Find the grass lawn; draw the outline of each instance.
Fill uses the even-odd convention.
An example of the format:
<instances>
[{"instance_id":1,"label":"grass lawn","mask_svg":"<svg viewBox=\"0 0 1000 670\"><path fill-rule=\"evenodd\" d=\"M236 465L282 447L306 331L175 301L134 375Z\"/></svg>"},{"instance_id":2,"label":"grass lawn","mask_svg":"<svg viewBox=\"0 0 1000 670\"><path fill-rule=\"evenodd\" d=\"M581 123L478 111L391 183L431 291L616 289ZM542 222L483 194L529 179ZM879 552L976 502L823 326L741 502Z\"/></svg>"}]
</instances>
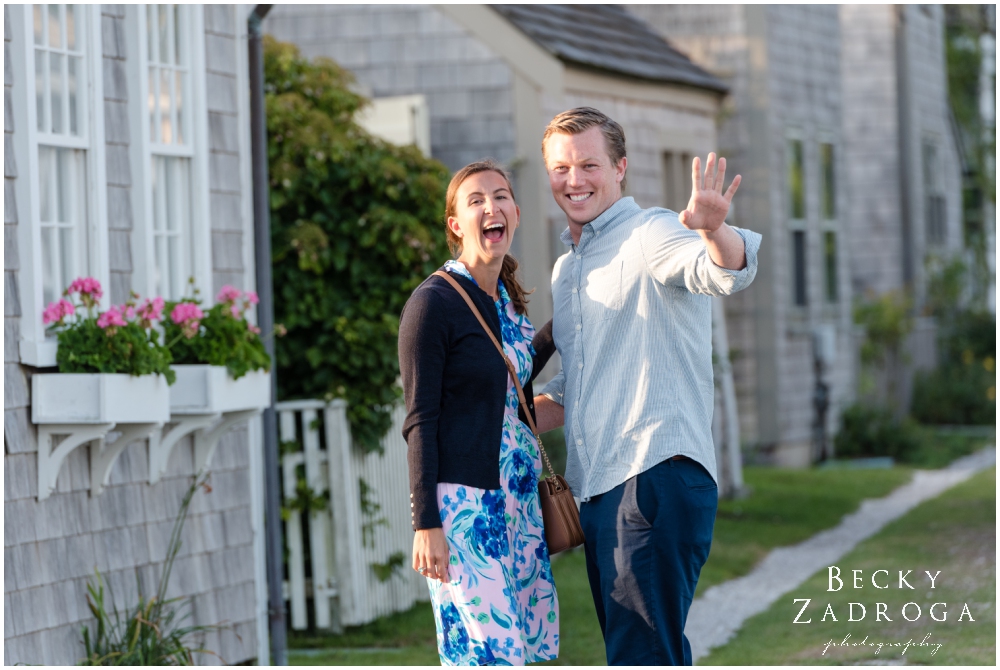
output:
<instances>
[{"instance_id":1,"label":"grass lawn","mask_svg":"<svg viewBox=\"0 0 1000 670\"><path fill-rule=\"evenodd\" d=\"M905 467L877 470L788 470L748 466L744 476L753 493L739 501L721 501L711 553L699 583L699 593L708 586L745 574L774 547L798 543L819 531L836 525L844 515L855 510L862 499L883 496L909 480L913 471ZM337 635L291 633L289 662L296 665L438 665L433 618L428 603L419 603L410 610ZM560 658L552 665L606 665L602 638L593 607L582 551L573 551L555 560L552 568L560 599Z\"/></svg>"},{"instance_id":2,"label":"grass lawn","mask_svg":"<svg viewBox=\"0 0 1000 670\"><path fill-rule=\"evenodd\" d=\"M741 665L897 663L943 665L996 665L996 479L994 468L915 508L836 562L845 586L837 592L827 592L827 570L822 570L765 612L748 620L731 642L713 652L699 664ZM890 643L922 642L943 645L932 655L933 647L890 647L858 646L832 646L823 654L829 640L840 644L849 633L848 645L853 642ZM871 584L872 573L880 568L890 571L889 589L877 590ZM921 608L922 616L910 623L900 615L904 604L913 601ZM862 603L866 610L865 619L851 623L848 602ZM800 619L813 621L808 624L792 624L803 603L793 603L794 598L811 598L810 607ZM898 589L898 571L914 570L907 580L916 590ZM850 579L852 570L862 570L864 588L855 589ZM875 622L877 602L885 603L889 621ZM932 621L928 610L934 602L948 603L936 609L938 619L946 612L946 621ZM939 572L933 590L924 571ZM837 619L822 621L828 603ZM906 614L915 620L917 609L910 605ZM879 585L886 585L885 573L878 574ZM966 603L973 622L962 613Z\"/></svg>"},{"instance_id":3,"label":"grass lawn","mask_svg":"<svg viewBox=\"0 0 1000 670\"><path fill-rule=\"evenodd\" d=\"M843 516L856 510L862 499L883 497L912 478L912 469L901 467L868 470L830 469L795 470L764 467L746 467L743 478L752 492L742 500L721 500L716 520L711 551L700 577L696 597L708 587L746 574L774 548L798 543L824 529L836 526Z\"/></svg>"}]
</instances>

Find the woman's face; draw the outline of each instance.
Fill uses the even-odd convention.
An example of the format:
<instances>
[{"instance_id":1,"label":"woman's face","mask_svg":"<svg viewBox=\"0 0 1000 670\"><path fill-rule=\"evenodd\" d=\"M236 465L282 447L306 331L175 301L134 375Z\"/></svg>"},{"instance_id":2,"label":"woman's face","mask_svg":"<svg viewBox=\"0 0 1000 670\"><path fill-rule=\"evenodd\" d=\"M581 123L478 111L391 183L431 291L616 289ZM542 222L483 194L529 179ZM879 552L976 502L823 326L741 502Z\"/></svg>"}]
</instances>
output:
<instances>
[{"instance_id":1,"label":"woman's face","mask_svg":"<svg viewBox=\"0 0 1000 670\"><path fill-rule=\"evenodd\" d=\"M462 247L461 259L468 263L487 263L501 261L510 248L514 231L519 226L519 209L514 201L506 179L495 171L488 170L470 175L459 187L456 194L455 215L448 218L447 225L461 239Z\"/></svg>"}]
</instances>

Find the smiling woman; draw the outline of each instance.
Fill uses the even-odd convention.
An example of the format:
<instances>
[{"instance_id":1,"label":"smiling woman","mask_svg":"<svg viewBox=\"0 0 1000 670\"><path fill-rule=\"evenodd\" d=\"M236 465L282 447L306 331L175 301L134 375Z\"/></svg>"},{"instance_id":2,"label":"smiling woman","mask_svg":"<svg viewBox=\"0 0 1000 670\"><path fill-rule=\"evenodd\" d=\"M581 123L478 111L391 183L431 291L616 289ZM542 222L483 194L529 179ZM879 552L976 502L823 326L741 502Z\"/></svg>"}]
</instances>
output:
<instances>
[{"instance_id":1,"label":"smiling woman","mask_svg":"<svg viewBox=\"0 0 1000 670\"><path fill-rule=\"evenodd\" d=\"M524 388L526 398L533 398L531 379L535 370L534 328L527 318L525 294L516 277L517 262L507 254L521 217L509 179L497 162L480 160L456 172L446 193L447 237L456 258L418 287L407 303L400 318L399 357L407 411L403 432L407 442L414 542L412 568L427 578L435 620L440 658L445 665L518 664L550 660L558 657L559 633L558 604L542 522L537 486L541 470L541 450L532 429L534 408L529 400L522 408L512 374ZM504 348L501 357L490 336ZM466 304L459 287L473 304Z\"/></svg>"}]
</instances>

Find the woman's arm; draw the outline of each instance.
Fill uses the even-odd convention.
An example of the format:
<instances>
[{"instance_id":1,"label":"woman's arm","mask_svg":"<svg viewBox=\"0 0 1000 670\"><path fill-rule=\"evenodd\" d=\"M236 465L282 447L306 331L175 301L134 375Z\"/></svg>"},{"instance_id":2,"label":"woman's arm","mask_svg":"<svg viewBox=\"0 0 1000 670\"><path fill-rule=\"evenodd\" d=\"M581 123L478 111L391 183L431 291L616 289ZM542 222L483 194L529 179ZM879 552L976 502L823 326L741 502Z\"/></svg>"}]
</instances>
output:
<instances>
[{"instance_id":1,"label":"woman's arm","mask_svg":"<svg viewBox=\"0 0 1000 670\"><path fill-rule=\"evenodd\" d=\"M446 583L449 560L448 547L441 524L436 495L439 453L437 439L444 369L448 345L446 315L438 306L433 291L426 289L416 291L407 303L400 318L399 345L400 368L407 413L402 433L407 442L412 522L415 532L413 546L412 568L423 575Z\"/></svg>"},{"instance_id":2,"label":"woman's arm","mask_svg":"<svg viewBox=\"0 0 1000 670\"><path fill-rule=\"evenodd\" d=\"M564 422L564 407L544 395L539 395L534 397L535 412L537 423L537 428L540 434L562 426Z\"/></svg>"},{"instance_id":3,"label":"woman's arm","mask_svg":"<svg viewBox=\"0 0 1000 670\"><path fill-rule=\"evenodd\" d=\"M407 413L402 432L407 444L412 520L414 530L441 527L436 495L439 448L437 441L444 371L448 345L447 316L432 288L425 286L412 295L401 315L398 345L401 377Z\"/></svg>"}]
</instances>

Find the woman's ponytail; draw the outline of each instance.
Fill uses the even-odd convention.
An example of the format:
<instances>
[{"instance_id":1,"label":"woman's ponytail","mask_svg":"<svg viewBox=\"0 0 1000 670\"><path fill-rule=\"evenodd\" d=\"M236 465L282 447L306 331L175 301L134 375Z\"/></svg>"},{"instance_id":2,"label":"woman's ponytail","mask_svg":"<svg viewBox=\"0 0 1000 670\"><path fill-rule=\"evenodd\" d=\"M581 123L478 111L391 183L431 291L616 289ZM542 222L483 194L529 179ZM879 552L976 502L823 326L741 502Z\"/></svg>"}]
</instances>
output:
<instances>
[{"instance_id":1,"label":"woman's ponytail","mask_svg":"<svg viewBox=\"0 0 1000 670\"><path fill-rule=\"evenodd\" d=\"M528 297L533 291L526 291L520 283L517 276L518 264L515 258L507 253L504 257L500 274L500 278L504 285L517 314L527 314L527 308Z\"/></svg>"}]
</instances>

